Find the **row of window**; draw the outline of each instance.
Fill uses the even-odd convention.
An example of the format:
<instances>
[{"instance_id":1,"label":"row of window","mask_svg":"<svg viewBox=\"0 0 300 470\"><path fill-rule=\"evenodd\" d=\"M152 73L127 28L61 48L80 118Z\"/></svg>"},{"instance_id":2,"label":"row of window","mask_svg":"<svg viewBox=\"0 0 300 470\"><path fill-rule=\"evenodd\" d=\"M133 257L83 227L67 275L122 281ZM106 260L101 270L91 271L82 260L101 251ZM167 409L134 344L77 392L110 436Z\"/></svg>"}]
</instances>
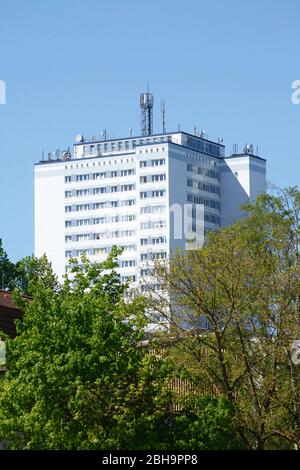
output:
<instances>
[{"instance_id":1,"label":"row of window","mask_svg":"<svg viewBox=\"0 0 300 470\"><path fill-rule=\"evenodd\" d=\"M142 245L146 245L165 244L167 241L165 236L159 236L161 237L144 238L140 239L141 246Z\"/></svg>"},{"instance_id":2,"label":"row of window","mask_svg":"<svg viewBox=\"0 0 300 470\"><path fill-rule=\"evenodd\" d=\"M151 252L153 253L141 253L140 257L141 261L149 261L160 259L166 259L167 257L167 253L165 252L155 252L157 253Z\"/></svg>"},{"instance_id":3,"label":"row of window","mask_svg":"<svg viewBox=\"0 0 300 470\"><path fill-rule=\"evenodd\" d=\"M119 215L113 216L88 218L73 220L65 220L65 227L68 228L76 226L82 226L102 224L108 223L127 222L131 222L136 220L136 214L127 214L123 215ZM166 205L156 205L152 206L145 206L140 209L141 214L160 214L164 213L166 209ZM210 201L215 203L220 204L217 201Z\"/></svg>"},{"instance_id":4,"label":"row of window","mask_svg":"<svg viewBox=\"0 0 300 470\"><path fill-rule=\"evenodd\" d=\"M131 176L135 175L135 169L125 169L121 170L117 170L109 171L98 172L90 174L77 175L73 175L73 179L71 175L65 176L65 183L69 183L73 181L79 181L96 180L108 178L120 177Z\"/></svg>"},{"instance_id":5,"label":"row of window","mask_svg":"<svg viewBox=\"0 0 300 470\"><path fill-rule=\"evenodd\" d=\"M198 139L192 137L188 137L186 141L187 146L188 146L197 150L201 152L204 152L218 157L222 155L221 154L220 146L217 145L209 142Z\"/></svg>"},{"instance_id":6,"label":"row of window","mask_svg":"<svg viewBox=\"0 0 300 470\"><path fill-rule=\"evenodd\" d=\"M218 172L211 170L195 165L191 164L187 164L187 170L190 172L197 173L195 174L206 176L212 178L218 179L219 181L219 172Z\"/></svg>"},{"instance_id":7,"label":"row of window","mask_svg":"<svg viewBox=\"0 0 300 470\"><path fill-rule=\"evenodd\" d=\"M156 182L165 181L166 179L166 174L156 174L158 175L153 175L141 176L140 179L140 183Z\"/></svg>"},{"instance_id":8,"label":"row of window","mask_svg":"<svg viewBox=\"0 0 300 470\"><path fill-rule=\"evenodd\" d=\"M77 211L77 212L84 211L101 209L108 208L114 208L119 207L132 206L136 204L136 203L135 199L127 199L129 200L106 201L94 203L78 204L73 206L71 205L65 206L65 212L68 212L66 213Z\"/></svg>"},{"instance_id":9,"label":"row of window","mask_svg":"<svg viewBox=\"0 0 300 470\"><path fill-rule=\"evenodd\" d=\"M164 197L166 194L166 190L154 190L152 191L144 191L140 192L140 198L143 199L147 198Z\"/></svg>"},{"instance_id":10,"label":"row of window","mask_svg":"<svg viewBox=\"0 0 300 470\"><path fill-rule=\"evenodd\" d=\"M65 257L68 258L80 256L83 254L96 255L102 255L107 254L111 251L111 247L98 247L96 248L72 250L65 250ZM167 259L167 252L163 251L159 252L145 253L141 253L140 257L141 261L151 261L161 259ZM137 248L135 243L130 245L126 245L122 248L124 253L129 252L135 252ZM124 265L123 267L129 267Z\"/></svg>"},{"instance_id":11,"label":"row of window","mask_svg":"<svg viewBox=\"0 0 300 470\"><path fill-rule=\"evenodd\" d=\"M111 178L123 176L133 176L135 173L135 169L125 169L121 170L117 170L98 172L92 173L88 173L76 175L65 175L65 183L70 183L73 181L81 182L84 181L95 180L107 178ZM160 166L165 165L166 162L164 158L162 159L156 159L146 160L140 161L140 168ZM119 164L121 162L116 161L115 164Z\"/></svg>"},{"instance_id":12,"label":"row of window","mask_svg":"<svg viewBox=\"0 0 300 470\"><path fill-rule=\"evenodd\" d=\"M140 210L141 214L160 214L165 212L166 210L166 205L150 205L146 206L142 206Z\"/></svg>"},{"instance_id":13,"label":"row of window","mask_svg":"<svg viewBox=\"0 0 300 470\"><path fill-rule=\"evenodd\" d=\"M156 138L155 136L151 138L143 139L138 139L131 140L106 142L102 143L92 144L82 146L82 155L84 156L97 154L101 155L102 152L114 151L119 150L117 151L127 150L131 148L135 148L137 145L141 145L162 142L166 141L167 137ZM81 148L77 146L74 148L77 154L77 148ZM158 151L161 149L157 148L156 150Z\"/></svg>"},{"instance_id":14,"label":"row of window","mask_svg":"<svg viewBox=\"0 0 300 470\"><path fill-rule=\"evenodd\" d=\"M220 191L219 187L214 185L208 184L198 181L191 179L187 179L187 186L191 187L195 189L205 191L210 193L219 195Z\"/></svg>"},{"instance_id":15,"label":"row of window","mask_svg":"<svg viewBox=\"0 0 300 470\"><path fill-rule=\"evenodd\" d=\"M220 225L220 217L216 216L212 214L204 214L204 219L207 223L208 222L215 224Z\"/></svg>"},{"instance_id":16,"label":"row of window","mask_svg":"<svg viewBox=\"0 0 300 470\"><path fill-rule=\"evenodd\" d=\"M142 223L141 224L141 230L154 229L158 229L165 228L166 226L166 221L150 221Z\"/></svg>"},{"instance_id":17,"label":"row of window","mask_svg":"<svg viewBox=\"0 0 300 470\"><path fill-rule=\"evenodd\" d=\"M73 235L65 235L65 243L88 241L93 240L102 240L110 238L130 237L136 235L136 231L132 229L122 230L111 231L110 233L106 232L93 233L93 234L88 233ZM166 236L159 236L161 237L143 238L140 241L141 245L162 244L166 243Z\"/></svg>"},{"instance_id":18,"label":"row of window","mask_svg":"<svg viewBox=\"0 0 300 470\"><path fill-rule=\"evenodd\" d=\"M110 238L129 237L134 236L136 235L136 231L132 229L127 229L129 230L119 230L109 232L111 233L106 232L94 233L93 234L87 233L75 235L66 235L65 238L65 243L78 242L94 240L102 240Z\"/></svg>"},{"instance_id":19,"label":"row of window","mask_svg":"<svg viewBox=\"0 0 300 470\"><path fill-rule=\"evenodd\" d=\"M67 228L75 226L80 226L93 225L109 223L122 222L130 222L135 220L137 215L133 214L127 214L125 215L121 215L106 217L101 217L89 219L90 218L84 219L80 219L72 221L73 220L66 220L65 223L65 227Z\"/></svg>"},{"instance_id":20,"label":"row of window","mask_svg":"<svg viewBox=\"0 0 300 470\"><path fill-rule=\"evenodd\" d=\"M110 253L111 249L111 247L99 247L95 248L84 249L74 250L66 250L65 253L65 257L68 258L80 256L83 254L96 255L102 255ZM137 247L136 248L136 244L130 244L132 245L127 245L123 246L123 252L135 252Z\"/></svg>"},{"instance_id":21,"label":"row of window","mask_svg":"<svg viewBox=\"0 0 300 470\"><path fill-rule=\"evenodd\" d=\"M95 195L108 193L123 192L135 190L135 184L125 184L123 185L117 186L101 187L86 189L82 189L74 191L70 191L70 190L65 191L65 198L69 198L73 196L79 197L91 195Z\"/></svg>"},{"instance_id":22,"label":"row of window","mask_svg":"<svg viewBox=\"0 0 300 470\"><path fill-rule=\"evenodd\" d=\"M102 159L98 161L89 162L72 164L69 165L65 165L65 170L70 170L82 168L86 168L98 166L115 165L123 164L131 162L133 162L136 160L133 158L129 158L125 159L113 160L108 160ZM75 154L76 152L76 146L75 148Z\"/></svg>"},{"instance_id":23,"label":"row of window","mask_svg":"<svg viewBox=\"0 0 300 470\"><path fill-rule=\"evenodd\" d=\"M158 159L144 160L140 161L140 168L159 166L161 166L165 165L166 161L164 158L162 159Z\"/></svg>"},{"instance_id":24,"label":"row of window","mask_svg":"<svg viewBox=\"0 0 300 470\"><path fill-rule=\"evenodd\" d=\"M200 196L196 196L191 194L188 194L187 198L188 202L190 202L196 204L204 204L204 206L209 207L220 210L220 202L216 200L211 199L207 199Z\"/></svg>"}]
</instances>

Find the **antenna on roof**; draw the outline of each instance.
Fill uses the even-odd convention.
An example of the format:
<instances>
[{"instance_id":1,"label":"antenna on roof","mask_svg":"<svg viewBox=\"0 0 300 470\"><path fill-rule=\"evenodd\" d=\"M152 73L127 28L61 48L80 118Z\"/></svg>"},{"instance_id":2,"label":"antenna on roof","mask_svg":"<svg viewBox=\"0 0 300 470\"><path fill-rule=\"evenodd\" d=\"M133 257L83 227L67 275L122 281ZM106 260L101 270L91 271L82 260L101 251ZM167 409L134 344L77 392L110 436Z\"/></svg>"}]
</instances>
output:
<instances>
[{"instance_id":1,"label":"antenna on roof","mask_svg":"<svg viewBox=\"0 0 300 470\"><path fill-rule=\"evenodd\" d=\"M165 116L165 101L163 101L165 100L161 101L161 107L162 123L162 133L164 134L166 133Z\"/></svg>"},{"instance_id":2,"label":"antenna on roof","mask_svg":"<svg viewBox=\"0 0 300 470\"><path fill-rule=\"evenodd\" d=\"M141 135L145 136L149 136L152 135L153 131L153 112L154 98L153 94L149 93L149 82L147 82L147 93L142 93L140 96L141 119Z\"/></svg>"}]
</instances>

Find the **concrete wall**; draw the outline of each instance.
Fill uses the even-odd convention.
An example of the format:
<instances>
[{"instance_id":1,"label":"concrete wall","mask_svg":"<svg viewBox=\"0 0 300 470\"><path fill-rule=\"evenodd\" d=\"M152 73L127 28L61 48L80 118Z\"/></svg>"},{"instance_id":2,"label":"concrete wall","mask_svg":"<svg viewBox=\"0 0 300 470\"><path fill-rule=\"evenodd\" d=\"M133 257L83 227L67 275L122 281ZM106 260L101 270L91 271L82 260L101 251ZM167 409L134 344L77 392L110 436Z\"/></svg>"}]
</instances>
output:
<instances>
[{"instance_id":1,"label":"concrete wall","mask_svg":"<svg viewBox=\"0 0 300 470\"><path fill-rule=\"evenodd\" d=\"M221 200L221 226L227 226L233 223L243 215L240 206L250 201L254 202L258 194L265 192L266 180L266 163L263 159L250 155L240 155L232 157L226 158L220 163L220 178Z\"/></svg>"}]
</instances>

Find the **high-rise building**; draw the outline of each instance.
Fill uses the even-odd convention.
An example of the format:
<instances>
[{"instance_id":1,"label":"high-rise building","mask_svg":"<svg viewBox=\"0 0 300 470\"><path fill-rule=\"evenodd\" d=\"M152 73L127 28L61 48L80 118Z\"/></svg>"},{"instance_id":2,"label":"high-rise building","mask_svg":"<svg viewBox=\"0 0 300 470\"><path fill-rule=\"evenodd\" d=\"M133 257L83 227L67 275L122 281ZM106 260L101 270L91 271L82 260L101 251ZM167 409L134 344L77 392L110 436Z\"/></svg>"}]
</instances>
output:
<instances>
[{"instance_id":1,"label":"high-rise building","mask_svg":"<svg viewBox=\"0 0 300 470\"><path fill-rule=\"evenodd\" d=\"M124 250L119 259L121 280L139 283L149 274L149 264L153 260L166 258L177 248L192 248L202 243L206 231L231 224L241 215L240 205L248 201L253 201L259 193L265 191L266 161L253 154L252 146L246 146L241 154L235 153L226 157L224 145L220 142L213 142L196 133L177 132L107 140L86 139L82 136L77 136L72 157L70 152L59 153L35 164L35 256L46 254L59 278L70 270L69 259L85 253L94 261L104 260L113 245L123 246ZM159 289L158 285L152 285L153 289Z\"/></svg>"}]
</instances>

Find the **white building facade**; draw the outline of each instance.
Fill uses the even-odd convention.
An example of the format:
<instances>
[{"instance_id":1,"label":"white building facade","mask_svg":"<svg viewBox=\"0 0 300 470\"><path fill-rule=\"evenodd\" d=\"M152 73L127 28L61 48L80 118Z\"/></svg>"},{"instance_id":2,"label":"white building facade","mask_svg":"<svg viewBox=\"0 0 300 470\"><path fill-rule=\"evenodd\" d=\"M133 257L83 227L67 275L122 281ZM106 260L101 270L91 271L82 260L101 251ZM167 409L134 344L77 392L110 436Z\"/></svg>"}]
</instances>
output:
<instances>
[{"instance_id":1,"label":"white building facade","mask_svg":"<svg viewBox=\"0 0 300 470\"><path fill-rule=\"evenodd\" d=\"M248 201L254 201L258 194L265 191L266 171L266 160L248 153L225 157L225 148L223 144L210 141L199 136L183 132L176 132L140 137L88 142L83 140L74 145L74 155L40 162L35 165L35 256L40 257L45 253L60 279L70 270L69 259L86 253L92 261L103 261L113 245L121 246L125 249L119 259L119 271L122 281L138 285L150 274L149 267L154 260L168 258L173 250L191 248L201 245L206 232L232 223L241 216L240 205ZM159 286L154 284L152 290L159 290Z\"/></svg>"}]
</instances>

